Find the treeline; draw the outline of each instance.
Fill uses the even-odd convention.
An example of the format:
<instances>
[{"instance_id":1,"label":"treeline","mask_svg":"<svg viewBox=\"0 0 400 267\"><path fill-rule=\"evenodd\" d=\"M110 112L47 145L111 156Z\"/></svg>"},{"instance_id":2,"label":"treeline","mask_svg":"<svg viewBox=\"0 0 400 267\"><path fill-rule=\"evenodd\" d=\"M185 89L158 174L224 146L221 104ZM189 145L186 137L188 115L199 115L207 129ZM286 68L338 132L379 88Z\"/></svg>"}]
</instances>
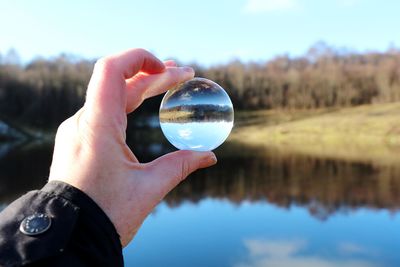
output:
<instances>
[{"instance_id":1,"label":"treeline","mask_svg":"<svg viewBox=\"0 0 400 267\"><path fill-rule=\"evenodd\" d=\"M213 122L227 121L229 122L233 121L233 115L232 107L227 105L202 104L186 105L172 107L160 109L160 122L172 122L176 123L193 122L200 120L202 121Z\"/></svg>"},{"instance_id":2,"label":"treeline","mask_svg":"<svg viewBox=\"0 0 400 267\"><path fill-rule=\"evenodd\" d=\"M83 104L88 81L92 72L94 61L82 60L77 60L63 55L51 60L40 59L36 59L24 66L13 62L8 62L4 60L0 65L0 120L3 119L15 121L42 128L54 128L61 122L76 112Z\"/></svg>"},{"instance_id":3,"label":"treeline","mask_svg":"<svg viewBox=\"0 0 400 267\"><path fill-rule=\"evenodd\" d=\"M206 68L194 65L197 76L209 78L223 86L231 97L236 110L261 109L310 109L330 107L343 107L380 102L400 101L400 49L389 49L385 52L356 53L332 48L322 43L317 43L303 56L298 57L280 56L266 62L247 62L233 61L226 64ZM36 59L25 65L19 63L17 54L13 52L0 56L0 118L6 118L40 127L54 127L82 106L87 86L95 61L82 59L64 55L51 59ZM141 108L141 112L157 113L161 97L149 101Z\"/></svg>"},{"instance_id":4,"label":"treeline","mask_svg":"<svg viewBox=\"0 0 400 267\"><path fill-rule=\"evenodd\" d=\"M362 54L331 48L323 43L318 43L309 49L308 53L301 57L293 58L286 56L281 56L267 62L245 64L239 61L235 61L225 65L216 66L196 72L215 81L228 90L236 109L310 109L332 107L344 107L375 103L391 102L400 100L400 50L392 48L383 53L371 52Z\"/></svg>"}]
</instances>

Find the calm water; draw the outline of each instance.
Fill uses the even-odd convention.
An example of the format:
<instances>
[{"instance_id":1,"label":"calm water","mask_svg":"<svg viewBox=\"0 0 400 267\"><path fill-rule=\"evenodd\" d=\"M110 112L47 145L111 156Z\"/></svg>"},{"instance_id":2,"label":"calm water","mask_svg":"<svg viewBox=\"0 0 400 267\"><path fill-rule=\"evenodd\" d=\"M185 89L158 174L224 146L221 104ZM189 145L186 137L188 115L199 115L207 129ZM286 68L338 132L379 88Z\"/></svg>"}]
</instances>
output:
<instances>
[{"instance_id":1,"label":"calm water","mask_svg":"<svg viewBox=\"0 0 400 267\"><path fill-rule=\"evenodd\" d=\"M223 266L242 267L295 266L328 267L333 266L400 266L400 215L400 167L341 161L286 154L276 151L255 150L226 143L216 153L220 157L217 166L195 173L168 196L147 219L135 239L124 251L126 266ZM52 144L0 144L0 202L4 205L28 190L42 186L45 182L51 157ZM154 144L148 141L133 146L140 160L147 161L172 149L166 144Z\"/></svg>"}]
</instances>

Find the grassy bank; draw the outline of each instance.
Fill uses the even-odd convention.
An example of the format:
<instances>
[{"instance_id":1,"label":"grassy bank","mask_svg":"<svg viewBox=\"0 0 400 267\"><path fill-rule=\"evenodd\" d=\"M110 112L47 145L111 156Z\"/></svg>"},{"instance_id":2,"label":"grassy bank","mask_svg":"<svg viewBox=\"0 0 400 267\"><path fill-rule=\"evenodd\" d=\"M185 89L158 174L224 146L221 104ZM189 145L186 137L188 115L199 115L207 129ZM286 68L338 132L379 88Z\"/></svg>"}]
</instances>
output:
<instances>
[{"instance_id":1,"label":"grassy bank","mask_svg":"<svg viewBox=\"0 0 400 267\"><path fill-rule=\"evenodd\" d=\"M230 137L229 141L258 147L263 146L286 151L312 155L352 160L376 162L382 164L400 164L400 102L387 104L369 105L352 108L318 110L313 112L307 111L260 111L238 114L236 127Z\"/></svg>"}]
</instances>

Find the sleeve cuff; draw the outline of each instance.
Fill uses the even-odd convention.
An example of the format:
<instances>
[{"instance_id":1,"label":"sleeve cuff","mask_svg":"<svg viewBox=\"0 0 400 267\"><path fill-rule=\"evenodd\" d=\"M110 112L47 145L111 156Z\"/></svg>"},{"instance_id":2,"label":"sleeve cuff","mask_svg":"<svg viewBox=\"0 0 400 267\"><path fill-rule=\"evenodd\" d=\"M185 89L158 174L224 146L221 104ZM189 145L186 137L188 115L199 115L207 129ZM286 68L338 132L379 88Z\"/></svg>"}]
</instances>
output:
<instances>
[{"instance_id":1,"label":"sleeve cuff","mask_svg":"<svg viewBox=\"0 0 400 267\"><path fill-rule=\"evenodd\" d=\"M34 263L39 263L43 266L67 266L69 262L78 262L85 266L123 266L122 248L118 234L113 224L101 208L88 196L78 189L66 183L59 181L51 181L40 190L29 192L12 203L0 213L0 266L19 266ZM51 226L42 233L35 235L30 235L20 229L22 223L28 218L37 217L37 214L43 214L51 219ZM40 218L37 222L33 220L25 226L39 226ZM51 265L43 265L48 262Z\"/></svg>"},{"instance_id":2,"label":"sleeve cuff","mask_svg":"<svg viewBox=\"0 0 400 267\"><path fill-rule=\"evenodd\" d=\"M63 198L80 208L81 212L80 216L85 222L89 224L93 224L98 230L104 233L107 233L110 240L118 249L122 249L120 241L120 237L115 228L113 224L109 218L99 206L89 196L80 190L71 185L61 181L50 181L40 190L42 191Z\"/></svg>"}]
</instances>

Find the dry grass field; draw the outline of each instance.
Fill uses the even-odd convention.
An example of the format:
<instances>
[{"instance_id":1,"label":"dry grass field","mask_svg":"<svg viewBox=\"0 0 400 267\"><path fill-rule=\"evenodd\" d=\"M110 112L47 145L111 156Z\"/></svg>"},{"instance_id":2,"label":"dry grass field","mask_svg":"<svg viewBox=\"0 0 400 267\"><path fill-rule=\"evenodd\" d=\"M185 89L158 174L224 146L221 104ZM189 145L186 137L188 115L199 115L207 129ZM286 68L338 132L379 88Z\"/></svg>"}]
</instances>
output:
<instances>
[{"instance_id":1,"label":"dry grass field","mask_svg":"<svg viewBox=\"0 0 400 267\"><path fill-rule=\"evenodd\" d=\"M238 114L236 126L229 139L230 142L235 142L258 147L263 146L276 149L305 154L349 160L376 162L380 164L400 164L400 102L387 104L367 105L351 108L311 111L257 111Z\"/></svg>"}]
</instances>

